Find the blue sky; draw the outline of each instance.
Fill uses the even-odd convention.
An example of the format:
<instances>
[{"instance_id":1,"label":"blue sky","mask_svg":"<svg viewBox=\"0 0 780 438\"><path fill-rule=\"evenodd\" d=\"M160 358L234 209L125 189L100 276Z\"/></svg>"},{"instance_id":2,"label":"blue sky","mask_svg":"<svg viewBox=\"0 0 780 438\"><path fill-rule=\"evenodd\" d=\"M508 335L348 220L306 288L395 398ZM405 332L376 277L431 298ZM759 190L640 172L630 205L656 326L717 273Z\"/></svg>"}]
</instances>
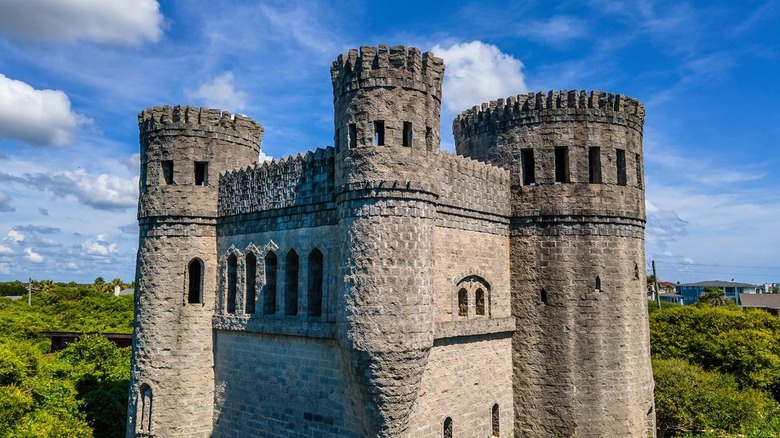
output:
<instances>
[{"instance_id":1,"label":"blue sky","mask_svg":"<svg viewBox=\"0 0 780 438\"><path fill-rule=\"evenodd\" d=\"M332 98L328 67L334 58L350 48L381 43L413 45L444 58L447 68L443 98L442 149L453 150L450 122L457 113L477 103L530 91L581 89L619 92L640 99L648 108L644 139L648 220L647 259L657 261L660 279L684 282L711 279L780 283L780 86L780 1L635 1L411 2L194 0L183 2L144 0L5 0L0 3L0 280L43 278L65 281L91 281L96 277L133 279L138 235L135 221L138 179L137 113L145 107L166 104L208 106L246 114L265 125L264 155L278 157L332 144Z\"/></svg>"}]
</instances>

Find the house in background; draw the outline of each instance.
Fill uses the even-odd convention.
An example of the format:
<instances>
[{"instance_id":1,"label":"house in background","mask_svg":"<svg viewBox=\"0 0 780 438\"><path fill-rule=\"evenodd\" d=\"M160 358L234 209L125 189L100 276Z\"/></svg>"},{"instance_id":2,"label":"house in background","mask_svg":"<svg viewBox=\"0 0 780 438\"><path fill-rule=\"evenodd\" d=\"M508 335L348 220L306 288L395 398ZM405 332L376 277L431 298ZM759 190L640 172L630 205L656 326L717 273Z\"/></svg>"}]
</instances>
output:
<instances>
[{"instance_id":1,"label":"house in background","mask_svg":"<svg viewBox=\"0 0 780 438\"><path fill-rule=\"evenodd\" d=\"M659 299L662 302L676 304L681 305L685 304L684 302L684 298L682 295L674 293L661 293Z\"/></svg>"},{"instance_id":2,"label":"house in background","mask_svg":"<svg viewBox=\"0 0 780 438\"><path fill-rule=\"evenodd\" d=\"M745 294L739 296L739 300L738 304L743 308L751 308L760 309L776 316L780 316L780 294Z\"/></svg>"},{"instance_id":3,"label":"house in background","mask_svg":"<svg viewBox=\"0 0 780 438\"><path fill-rule=\"evenodd\" d=\"M739 298L741 294L755 294L760 293L758 286L751 284L735 282L714 280L716 281L705 281L692 283L678 284L674 287L677 294L682 295L684 305L689 305L695 303L707 287L715 287L721 289L724 293L724 297L732 300L736 303L740 303Z\"/></svg>"}]
</instances>

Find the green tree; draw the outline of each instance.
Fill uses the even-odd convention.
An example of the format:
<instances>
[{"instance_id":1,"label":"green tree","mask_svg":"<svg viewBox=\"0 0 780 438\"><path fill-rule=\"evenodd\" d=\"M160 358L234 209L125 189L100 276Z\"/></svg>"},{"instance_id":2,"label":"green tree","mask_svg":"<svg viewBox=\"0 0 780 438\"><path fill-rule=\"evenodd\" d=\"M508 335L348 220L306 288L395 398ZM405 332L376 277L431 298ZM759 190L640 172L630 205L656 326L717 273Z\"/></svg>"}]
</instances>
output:
<instances>
[{"instance_id":1,"label":"green tree","mask_svg":"<svg viewBox=\"0 0 780 438\"><path fill-rule=\"evenodd\" d=\"M715 287L705 287L703 292L699 297L698 301L702 303L708 304L712 306L723 306L731 301L724 297L724 292L722 289Z\"/></svg>"},{"instance_id":2,"label":"green tree","mask_svg":"<svg viewBox=\"0 0 780 438\"><path fill-rule=\"evenodd\" d=\"M94 280L93 285L93 287L95 291L100 292L105 292L108 290L108 286L103 277L98 277Z\"/></svg>"}]
</instances>

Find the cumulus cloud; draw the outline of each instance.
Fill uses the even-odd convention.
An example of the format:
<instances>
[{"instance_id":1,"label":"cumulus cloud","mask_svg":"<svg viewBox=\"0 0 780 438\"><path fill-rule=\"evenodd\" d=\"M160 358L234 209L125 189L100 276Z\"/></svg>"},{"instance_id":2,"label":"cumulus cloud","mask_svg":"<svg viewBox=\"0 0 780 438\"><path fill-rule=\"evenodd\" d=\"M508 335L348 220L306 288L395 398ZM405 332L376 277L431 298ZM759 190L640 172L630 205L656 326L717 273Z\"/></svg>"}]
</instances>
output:
<instances>
[{"instance_id":1,"label":"cumulus cloud","mask_svg":"<svg viewBox=\"0 0 780 438\"><path fill-rule=\"evenodd\" d=\"M29 261L35 263L42 263L44 259L44 257L40 254L36 253L33 249L28 247L24 249L25 254L24 258Z\"/></svg>"},{"instance_id":2,"label":"cumulus cloud","mask_svg":"<svg viewBox=\"0 0 780 438\"><path fill-rule=\"evenodd\" d=\"M14 252L13 249L7 246L0 244L0 255L4 255L11 254Z\"/></svg>"},{"instance_id":3,"label":"cumulus cloud","mask_svg":"<svg viewBox=\"0 0 780 438\"><path fill-rule=\"evenodd\" d=\"M228 71L212 79L208 82L202 83L197 90L187 90L185 93L187 98L199 100L204 102L206 106L213 108L217 108L235 112L246 107L247 99L247 93L236 89L233 83L233 73Z\"/></svg>"},{"instance_id":4,"label":"cumulus cloud","mask_svg":"<svg viewBox=\"0 0 780 438\"><path fill-rule=\"evenodd\" d=\"M11 229L13 230L9 231L4 239L6 241L17 243L22 241L25 239L25 235L22 233L16 230Z\"/></svg>"},{"instance_id":5,"label":"cumulus cloud","mask_svg":"<svg viewBox=\"0 0 780 438\"><path fill-rule=\"evenodd\" d=\"M448 112L455 113L460 112L484 102L522 93L528 90L525 80L522 62L508 54L503 53L495 46L478 41L466 43L458 43L447 48L437 45L431 49L435 55L444 59L447 69L443 86L443 105Z\"/></svg>"},{"instance_id":6,"label":"cumulus cloud","mask_svg":"<svg viewBox=\"0 0 780 438\"><path fill-rule=\"evenodd\" d=\"M24 82L11 79L0 73L0 102L4 102L0 107L0 138L6 138L15 139L38 145L51 146L62 146L71 143L73 132L79 123L87 122L84 117L71 111L70 100L64 92L57 90L38 90Z\"/></svg>"},{"instance_id":7,"label":"cumulus cloud","mask_svg":"<svg viewBox=\"0 0 780 438\"><path fill-rule=\"evenodd\" d=\"M0 191L0 212L11 212L16 211L14 207L10 205L10 197L4 193Z\"/></svg>"},{"instance_id":8,"label":"cumulus cloud","mask_svg":"<svg viewBox=\"0 0 780 438\"><path fill-rule=\"evenodd\" d=\"M94 239L88 239L82 243L82 249L88 254L100 256L107 256L116 252L118 246L114 243L110 243L106 241L106 234L100 234Z\"/></svg>"},{"instance_id":9,"label":"cumulus cloud","mask_svg":"<svg viewBox=\"0 0 780 438\"><path fill-rule=\"evenodd\" d=\"M646 237L648 244L654 245L660 248L665 248L666 244L675 240L679 237L687 234L689 223L681 218L675 211L660 209L653 204L648 200L646 200L646 212L647 216Z\"/></svg>"},{"instance_id":10,"label":"cumulus cloud","mask_svg":"<svg viewBox=\"0 0 780 438\"><path fill-rule=\"evenodd\" d=\"M55 42L72 42L84 40L110 45L136 46L142 43L158 41L161 37L164 18L160 11L160 6L156 0L5 0L0 3L0 32L20 39Z\"/></svg>"},{"instance_id":11,"label":"cumulus cloud","mask_svg":"<svg viewBox=\"0 0 780 438\"><path fill-rule=\"evenodd\" d=\"M54 227L45 226L39 225L34 225L31 224L27 225L22 225L14 226L13 230L21 232L35 233L44 234L53 234L61 232L61 229Z\"/></svg>"}]
</instances>

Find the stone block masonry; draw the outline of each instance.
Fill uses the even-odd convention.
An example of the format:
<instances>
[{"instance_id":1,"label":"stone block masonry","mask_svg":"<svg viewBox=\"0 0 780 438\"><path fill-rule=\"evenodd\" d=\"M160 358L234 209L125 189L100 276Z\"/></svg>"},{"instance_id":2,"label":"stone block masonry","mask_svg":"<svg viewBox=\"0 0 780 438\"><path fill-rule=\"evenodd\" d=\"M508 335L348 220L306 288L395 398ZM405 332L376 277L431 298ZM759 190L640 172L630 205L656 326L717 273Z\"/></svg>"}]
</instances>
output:
<instances>
[{"instance_id":1,"label":"stone block masonry","mask_svg":"<svg viewBox=\"0 0 780 438\"><path fill-rule=\"evenodd\" d=\"M351 50L332 63L335 146L257 164L263 127L244 116L190 107L154 107L139 114L141 137L140 229L128 437L587 437L643 437L655 435L647 314L643 288L645 222L642 137L644 107L636 100L619 94L577 91L531 93L485 103L464 112L453 121L457 156L440 150L440 108L444 61L415 48L382 45Z\"/></svg>"}]
</instances>

